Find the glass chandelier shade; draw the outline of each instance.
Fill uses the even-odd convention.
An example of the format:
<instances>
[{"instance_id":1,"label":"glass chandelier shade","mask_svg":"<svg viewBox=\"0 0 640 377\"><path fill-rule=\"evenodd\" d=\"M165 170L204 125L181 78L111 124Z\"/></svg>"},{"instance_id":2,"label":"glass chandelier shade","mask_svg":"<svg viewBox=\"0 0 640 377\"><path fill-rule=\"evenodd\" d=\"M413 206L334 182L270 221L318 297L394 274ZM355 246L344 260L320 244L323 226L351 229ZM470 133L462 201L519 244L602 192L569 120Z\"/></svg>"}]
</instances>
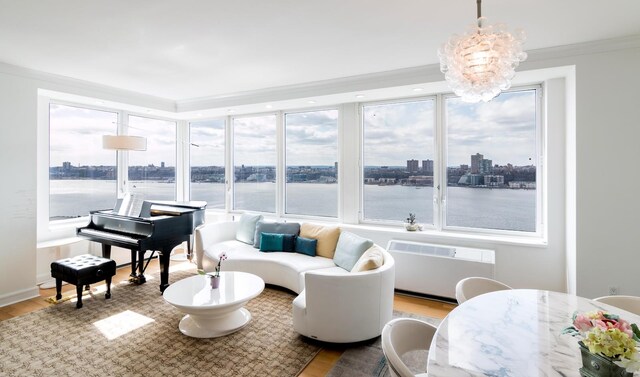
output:
<instances>
[{"instance_id":1,"label":"glass chandelier shade","mask_svg":"<svg viewBox=\"0 0 640 377\"><path fill-rule=\"evenodd\" d=\"M505 24L488 25L485 18L481 17L479 0L477 25L472 25L470 30L462 36L454 35L439 49L440 67L449 85L456 95L460 96L463 101L475 103L482 101L487 102L511 86L511 80L514 76L516 67L527 58L527 54L521 49L525 38L523 31L519 30L512 34L507 32Z\"/></svg>"}]
</instances>

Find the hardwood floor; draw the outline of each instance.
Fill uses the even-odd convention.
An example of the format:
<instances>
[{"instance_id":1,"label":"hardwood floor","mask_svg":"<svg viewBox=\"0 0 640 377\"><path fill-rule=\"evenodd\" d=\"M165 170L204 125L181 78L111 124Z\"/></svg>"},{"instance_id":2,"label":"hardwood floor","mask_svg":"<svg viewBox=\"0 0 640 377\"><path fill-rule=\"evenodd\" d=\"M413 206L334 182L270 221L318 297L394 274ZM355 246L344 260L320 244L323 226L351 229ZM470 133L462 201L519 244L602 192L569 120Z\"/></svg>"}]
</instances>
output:
<instances>
[{"instance_id":1,"label":"hardwood floor","mask_svg":"<svg viewBox=\"0 0 640 377\"><path fill-rule=\"evenodd\" d=\"M394 299L394 310L438 318L444 318L456 305L397 293ZM0 308L0 321L38 310L52 305L45 301L45 298L55 296L55 288L40 289L40 297L34 298ZM342 351L335 349L323 349L307 366L300 375L300 377L323 377L328 373L341 356ZM129 280L130 267L119 267L113 281L112 286ZM195 270L195 266L189 262L172 261L171 266L172 270L181 269L191 269ZM147 273L155 273L159 271L158 260L152 260L147 269ZM61 291L75 293L75 285L64 285ZM104 283L94 285L99 286Z\"/></svg>"}]
</instances>

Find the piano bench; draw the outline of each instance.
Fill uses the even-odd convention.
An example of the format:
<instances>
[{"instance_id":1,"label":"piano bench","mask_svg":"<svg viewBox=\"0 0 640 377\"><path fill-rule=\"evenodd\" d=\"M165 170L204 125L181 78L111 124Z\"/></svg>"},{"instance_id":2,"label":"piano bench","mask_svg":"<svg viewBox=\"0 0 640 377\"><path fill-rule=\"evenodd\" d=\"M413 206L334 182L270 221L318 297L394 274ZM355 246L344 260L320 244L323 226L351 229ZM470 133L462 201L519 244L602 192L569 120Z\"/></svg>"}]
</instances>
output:
<instances>
[{"instance_id":1,"label":"piano bench","mask_svg":"<svg viewBox=\"0 0 640 377\"><path fill-rule=\"evenodd\" d=\"M56 300L62 299L61 290L63 281L76 286L77 296L77 308L82 308L82 288L89 290L89 285L95 283L102 281L106 281L107 288L105 296L106 300L111 297L110 291L111 281L116 272L116 264L114 260L100 257L88 254L78 256L59 260L51 263L51 275L56 281Z\"/></svg>"}]
</instances>

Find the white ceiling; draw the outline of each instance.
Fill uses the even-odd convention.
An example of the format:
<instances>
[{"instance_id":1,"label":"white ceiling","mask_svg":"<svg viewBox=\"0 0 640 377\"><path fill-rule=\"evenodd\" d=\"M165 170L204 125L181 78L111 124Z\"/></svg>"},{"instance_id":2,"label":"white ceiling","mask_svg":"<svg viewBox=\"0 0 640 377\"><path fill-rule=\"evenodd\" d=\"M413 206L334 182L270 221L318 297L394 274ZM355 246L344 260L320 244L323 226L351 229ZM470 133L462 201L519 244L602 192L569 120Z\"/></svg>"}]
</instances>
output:
<instances>
[{"instance_id":1,"label":"white ceiling","mask_svg":"<svg viewBox=\"0 0 640 377\"><path fill-rule=\"evenodd\" d=\"M76 0L54 1L30 0L0 0L0 62L106 85L173 100L183 100L224 95L426 65L437 63L437 49L451 34L464 32L475 20L476 4L474 0L137 0ZM526 50L640 34L640 0L485 0L482 5L483 14L490 23L505 22L510 29L523 28L527 35Z\"/></svg>"}]
</instances>

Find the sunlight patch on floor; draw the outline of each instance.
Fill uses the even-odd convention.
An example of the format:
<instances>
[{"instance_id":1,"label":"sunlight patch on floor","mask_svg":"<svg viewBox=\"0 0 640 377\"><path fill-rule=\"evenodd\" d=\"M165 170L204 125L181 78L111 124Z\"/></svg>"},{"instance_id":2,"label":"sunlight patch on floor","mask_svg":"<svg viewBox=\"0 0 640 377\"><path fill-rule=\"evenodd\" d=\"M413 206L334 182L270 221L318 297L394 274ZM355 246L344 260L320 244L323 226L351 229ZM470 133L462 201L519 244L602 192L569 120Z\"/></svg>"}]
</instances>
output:
<instances>
[{"instance_id":1,"label":"sunlight patch on floor","mask_svg":"<svg viewBox=\"0 0 640 377\"><path fill-rule=\"evenodd\" d=\"M98 329L108 340L112 340L116 338L155 321L153 319L129 310L128 310L93 323Z\"/></svg>"}]
</instances>

